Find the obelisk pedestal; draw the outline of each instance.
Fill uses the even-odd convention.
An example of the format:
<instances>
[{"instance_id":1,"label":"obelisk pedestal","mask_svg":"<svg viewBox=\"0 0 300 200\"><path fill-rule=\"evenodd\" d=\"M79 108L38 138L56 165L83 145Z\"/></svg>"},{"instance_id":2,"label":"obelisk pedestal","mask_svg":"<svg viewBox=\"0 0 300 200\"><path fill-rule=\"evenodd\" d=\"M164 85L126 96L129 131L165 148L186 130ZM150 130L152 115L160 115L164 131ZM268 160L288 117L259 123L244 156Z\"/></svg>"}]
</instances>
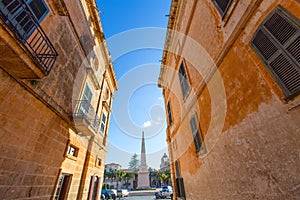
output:
<instances>
[{"instance_id":1,"label":"obelisk pedestal","mask_svg":"<svg viewBox=\"0 0 300 200\"><path fill-rule=\"evenodd\" d=\"M142 134L142 141L141 152L141 156L140 165L138 173L138 183L137 188L140 189L145 189L150 187L149 178L149 174L148 167L146 163L146 155L145 148L144 131Z\"/></svg>"}]
</instances>

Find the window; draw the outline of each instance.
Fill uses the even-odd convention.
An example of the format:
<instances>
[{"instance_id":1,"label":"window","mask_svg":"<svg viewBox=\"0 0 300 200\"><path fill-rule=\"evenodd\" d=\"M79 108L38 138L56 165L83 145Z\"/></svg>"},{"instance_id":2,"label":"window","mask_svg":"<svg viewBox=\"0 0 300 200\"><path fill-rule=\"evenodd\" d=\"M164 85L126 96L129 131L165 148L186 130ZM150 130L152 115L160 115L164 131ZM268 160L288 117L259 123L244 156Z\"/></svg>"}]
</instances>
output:
<instances>
[{"instance_id":1,"label":"window","mask_svg":"<svg viewBox=\"0 0 300 200\"><path fill-rule=\"evenodd\" d=\"M175 162L175 174L177 178L180 177L181 177L180 168L179 167L179 163L177 159Z\"/></svg>"},{"instance_id":2,"label":"window","mask_svg":"<svg viewBox=\"0 0 300 200\"><path fill-rule=\"evenodd\" d=\"M190 120L190 125L192 130L192 134L194 139L194 143L195 147L197 153L198 152L204 149L203 148L203 147L199 131L199 128L197 124L196 117L197 116L193 116Z\"/></svg>"},{"instance_id":3,"label":"window","mask_svg":"<svg viewBox=\"0 0 300 200\"><path fill-rule=\"evenodd\" d=\"M175 151L177 148L177 142L175 137L172 143L172 146Z\"/></svg>"},{"instance_id":4,"label":"window","mask_svg":"<svg viewBox=\"0 0 300 200\"><path fill-rule=\"evenodd\" d=\"M92 176L91 178L91 182L89 195L90 195L88 199L94 200L99 199L99 177L97 176Z\"/></svg>"},{"instance_id":5,"label":"window","mask_svg":"<svg viewBox=\"0 0 300 200\"><path fill-rule=\"evenodd\" d=\"M4 0L0 0L0 9L5 13L3 14L8 14L9 12L9 19L18 30L18 33L24 37L26 39L29 37L36 28L33 20L28 13L31 12L37 21L40 23L45 17L48 14L49 10L44 0L25 0L23 4L21 1Z\"/></svg>"},{"instance_id":6,"label":"window","mask_svg":"<svg viewBox=\"0 0 300 200\"><path fill-rule=\"evenodd\" d=\"M102 113L102 116L100 130L103 134L104 133L106 124L106 117L105 113Z\"/></svg>"},{"instance_id":7,"label":"window","mask_svg":"<svg viewBox=\"0 0 300 200\"><path fill-rule=\"evenodd\" d=\"M98 156L96 158L95 166L97 167L101 167L102 163L102 159Z\"/></svg>"},{"instance_id":8,"label":"window","mask_svg":"<svg viewBox=\"0 0 300 200\"><path fill-rule=\"evenodd\" d=\"M167 106L168 118L169 126L171 126L173 121L172 116L171 108L170 105L170 101L168 101Z\"/></svg>"},{"instance_id":9,"label":"window","mask_svg":"<svg viewBox=\"0 0 300 200\"><path fill-rule=\"evenodd\" d=\"M68 174L64 174L63 172L60 177L58 183L54 198L54 200L60 200L67 199L69 188L71 181L72 175Z\"/></svg>"},{"instance_id":10,"label":"window","mask_svg":"<svg viewBox=\"0 0 300 200\"><path fill-rule=\"evenodd\" d=\"M183 179L181 176L180 171L178 160L176 160L175 163L176 181L177 197L185 198L185 191Z\"/></svg>"},{"instance_id":11,"label":"window","mask_svg":"<svg viewBox=\"0 0 300 200\"><path fill-rule=\"evenodd\" d=\"M185 70L184 63L182 62L179 69L179 78L182 91L182 92L184 99L189 89L189 85L186 72Z\"/></svg>"},{"instance_id":12,"label":"window","mask_svg":"<svg viewBox=\"0 0 300 200\"><path fill-rule=\"evenodd\" d=\"M213 0L213 2L217 8L220 13L223 19L224 15L225 16L228 9L232 1L233 0Z\"/></svg>"},{"instance_id":13,"label":"window","mask_svg":"<svg viewBox=\"0 0 300 200\"><path fill-rule=\"evenodd\" d=\"M92 93L88 85L86 83L85 87L82 97L79 109L79 113L86 115L88 115L90 107L90 103L92 98Z\"/></svg>"},{"instance_id":14,"label":"window","mask_svg":"<svg viewBox=\"0 0 300 200\"><path fill-rule=\"evenodd\" d=\"M299 20L297 19L282 8L283 7L278 6L265 20L259 27L250 43L250 44L262 60L284 93L287 99L293 98L295 96L300 93L300 31Z\"/></svg>"},{"instance_id":15,"label":"window","mask_svg":"<svg viewBox=\"0 0 300 200\"><path fill-rule=\"evenodd\" d=\"M78 153L79 149L72 145L69 145L67 154L71 156L77 157L78 155Z\"/></svg>"}]
</instances>

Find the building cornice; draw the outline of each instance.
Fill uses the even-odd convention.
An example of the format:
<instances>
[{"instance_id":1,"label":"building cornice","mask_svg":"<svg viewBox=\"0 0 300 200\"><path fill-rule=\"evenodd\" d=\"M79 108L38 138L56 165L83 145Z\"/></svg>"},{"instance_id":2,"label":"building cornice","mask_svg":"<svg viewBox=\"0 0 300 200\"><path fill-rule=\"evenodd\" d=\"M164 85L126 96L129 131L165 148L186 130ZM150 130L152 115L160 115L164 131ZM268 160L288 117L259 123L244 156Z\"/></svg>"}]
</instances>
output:
<instances>
[{"instance_id":1,"label":"building cornice","mask_svg":"<svg viewBox=\"0 0 300 200\"><path fill-rule=\"evenodd\" d=\"M164 48L161 65L160 69L160 73L158 81L158 87L163 87L164 78L163 78L165 70L164 69L164 65L166 65L168 57L168 50L171 44L171 42L173 38L173 31L174 31L176 27L176 23L179 15L179 8L182 1L183 0L172 0L170 10L168 23L165 41Z\"/></svg>"},{"instance_id":2,"label":"building cornice","mask_svg":"<svg viewBox=\"0 0 300 200\"><path fill-rule=\"evenodd\" d=\"M90 14L90 18L95 35L98 40L98 41L100 44L105 41L105 38L103 30L100 19L99 15L99 11L96 4L94 0L85 0L88 8L88 10Z\"/></svg>"},{"instance_id":3,"label":"building cornice","mask_svg":"<svg viewBox=\"0 0 300 200\"><path fill-rule=\"evenodd\" d=\"M115 90L118 90L118 86L116 77L110 57L106 43L104 33L99 15L99 11L96 3L95 0L86 0L86 3L88 7L88 11L90 12L92 26L97 39L99 44L102 45L104 51L105 57L104 55L108 68L108 72L112 81L112 84Z\"/></svg>"}]
</instances>

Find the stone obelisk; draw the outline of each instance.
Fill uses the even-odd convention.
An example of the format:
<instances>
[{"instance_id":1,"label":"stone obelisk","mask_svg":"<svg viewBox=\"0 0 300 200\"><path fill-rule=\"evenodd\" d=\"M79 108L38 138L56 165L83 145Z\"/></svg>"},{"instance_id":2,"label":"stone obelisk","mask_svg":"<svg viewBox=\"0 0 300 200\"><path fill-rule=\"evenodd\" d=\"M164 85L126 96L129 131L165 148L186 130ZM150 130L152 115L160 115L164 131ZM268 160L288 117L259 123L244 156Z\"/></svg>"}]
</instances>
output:
<instances>
[{"instance_id":1,"label":"stone obelisk","mask_svg":"<svg viewBox=\"0 0 300 200\"><path fill-rule=\"evenodd\" d=\"M137 187L138 189L142 189L149 188L150 187L149 178L149 174L148 167L146 163L146 154L145 145L144 132L142 132L142 139L141 152L141 156L140 165L138 173L138 183Z\"/></svg>"}]
</instances>

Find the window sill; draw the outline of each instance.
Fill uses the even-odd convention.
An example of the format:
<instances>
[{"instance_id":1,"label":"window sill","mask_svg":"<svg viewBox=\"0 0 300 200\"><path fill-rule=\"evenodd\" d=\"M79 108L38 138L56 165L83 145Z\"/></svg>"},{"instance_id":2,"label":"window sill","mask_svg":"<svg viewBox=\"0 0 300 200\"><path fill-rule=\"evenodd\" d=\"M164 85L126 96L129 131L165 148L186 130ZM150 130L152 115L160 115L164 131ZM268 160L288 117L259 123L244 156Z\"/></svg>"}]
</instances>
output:
<instances>
[{"instance_id":1,"label":"window sill","mask_svg":"<svg viewBox=\"0 0 300 200\"><path fill-rule=\"evenodd\" d=\"M202 159L202 158L206 157L207 153L207 151L205 145L203 145L203 149L199 151L196 153L198 157L198 158Z\"/></svg>"},{"instance_id":2,"label":"window sill","mask_svg":"<svg viewBox=\"0 0 300 200\"><path fill-rule=\"evenodd\" d=\"M104 137L104 133L100 130L97 132L103 137Z\"/></svg>"},{"instance_id":3,"label":"window sill","mask_svg":"<svg viewBox=\"0 0 300 200\"><path fill-rule=\"evenodd\" d=\"M95 165L96 168L101 169L101 166Z\"/></svg>"},{"instance_id":4,"label":"window sill","mask_svg":"<svg viewBox=\"0 0 300 200\"><path fill-rule=\"evenodd\" d=\"M298 108L299 110L300 108L300 95L297 95L299 96L294 99L295 100L290 100L288 103L288 111L291 111Z\"/></svg>"},{"instance_id":5,"label":"window sill","mask_svg":"<svg viewBox=\"0 0 300 200\"><path fill-rule=\"evenodd\" d=\"M71 160L76 161L77 161L77 157L69 155L66 155L65 157Z\"/></svg>"}]
</instances>

